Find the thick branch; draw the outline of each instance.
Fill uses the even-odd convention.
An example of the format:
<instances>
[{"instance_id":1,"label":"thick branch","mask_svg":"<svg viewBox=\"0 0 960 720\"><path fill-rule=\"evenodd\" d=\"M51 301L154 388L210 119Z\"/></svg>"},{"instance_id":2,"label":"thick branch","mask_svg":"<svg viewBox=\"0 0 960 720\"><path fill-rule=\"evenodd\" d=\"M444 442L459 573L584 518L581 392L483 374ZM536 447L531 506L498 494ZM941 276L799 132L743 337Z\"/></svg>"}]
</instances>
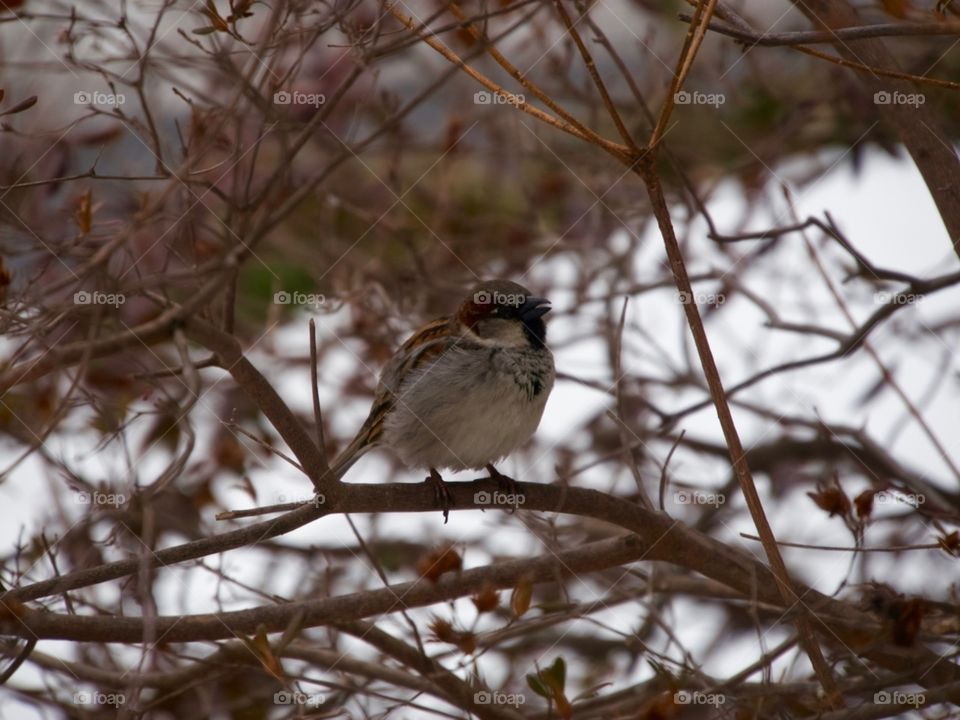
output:
<instances>
[{"instance_id":1,"label":"thick branch","mask_svg":"<svg viewBox=\"0 0 960 720\"><path fill-rule=\"evenodd\" d=\"M303 613L303 628L351 621L407 608L422 607L478 592L487 583L499 588L514 587L521 578L554 582L559 574L584 573L640 560L664 560L702 574L739 592L742 596L785 609L789 615L795 615L799 606L813 611L822 638L849 652L855 651L894 671L913 670L919 683L944 684L960 678L960 667L921 647L914 649L892 648L876 642L885 632L873 617L795 582L796 594L785 601L770 570L747 553L735 550L658 512L651 511L598 491L530 483L517 483L525 498L524 508L598 518L630 530L632 534L554 555L505 562L447 577L436 584L419 581L332 598L295 602L226 613L159 617L153 621L157 637L168 643L233 638L238 632L253 634L261 624L270 632L284 632L293 618ZM142 640L143 622L141 618L67 615L30 609L15 600L91 584L90 575L99 572L100 580L131 574L139 569L138 559L93 569L64 575L57 580L9 592L0 601L0 628L4 633L29 638L136 643ZM235 545L237 534L252 530L249 540L290 530L326 512L427 512L435 509L434 489L427 483L370 485L345 484L336 507L308 505L274 521L201 541L209 546ZM496 491L497 483L488 479L469 483L449 483L455 509L480 509L475 493ZM168 558L175 554L199 557L195 543L158 552L155 556Z\"/></svg>"},{"instance_id":2,"label":"thick branch","mask_svg":"<svg viewBox=\"0 0 960 720\"><path fill-rule=\"evenodd\" d=\"M276 430L291 449L315 488L329 499L338 493L338 484L335 479L326 478L329 468L323 453L273 387L248 359L244 356L239 342L232 336L217 329L211 325L194 318L187 324L187 332L191 339L217 354L224 369L228 371L237 383L271 422Z\"/></svg>"}]
</instances>

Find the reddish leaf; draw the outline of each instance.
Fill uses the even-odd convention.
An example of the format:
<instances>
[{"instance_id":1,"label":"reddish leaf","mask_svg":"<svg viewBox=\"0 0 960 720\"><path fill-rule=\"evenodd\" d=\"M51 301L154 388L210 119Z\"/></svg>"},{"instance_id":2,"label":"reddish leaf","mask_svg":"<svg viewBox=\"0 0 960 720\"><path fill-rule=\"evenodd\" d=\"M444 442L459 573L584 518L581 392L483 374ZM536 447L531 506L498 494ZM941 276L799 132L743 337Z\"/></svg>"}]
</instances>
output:
<instances>
[{"instance_id":1,"label":"reddish leaf","mask_svg":"<svg viewBox=\"0 0 960 720\"><path fill-rule=\"evenodd\" d=\"M477 595L471 598L477 609L478 613L489 612L495 609L499 603L499 599L498 592L494 586L490 584L485 584Z\"/></svg>"},{"instance_id":2,"label":"reddish leaf","mask_svg":"<svg viewBox=\"0 0 960 720\"><path fill-rule=\"evenodd\" d=\"M808 495L820 508L829 513L829 516L839 515L843 517L847 517L851 510L851 504L849 499L840 487L834 480L834 484L826 486L818 482L818 484L816 492L807 492Z\"/></svg>"},{"instance_id":3,"label":"reddish leaf","mask_svg":"<svg viewBox=\"0 0 960 720\"><path fill-rule=\"evenodd\" d=\"M214 29L221 31L226 31L229 29L227 23L219 14L213 1L214 0L206 0L206 13L210 19Z\"/></svg>"},{"instance_id":4,"label":"reddish leaf","mask_svg":"<svg viewBox=\"0 0 960 720\"><path fill-rule=\"evenodd\" d=\"M472 654L476 649L476 639L474 634L468 631L459 631L454 628L451 623L440 618L434 618L430 623L429 627L434 636L438 641L454 645L465 654Z\"/></svg>"},{"instance_id":5,"label":"reddish leaf","mask_svg":"<svg viewBox=\"0 0 960 720\"><path fill-rule=\"evenodd\" d=\"M944 551L953 556L960 554L960 535L956 530L938 538L938 543Z\"/></svg>"},{"instance_id":6,"label":"reddish leaf","mask_svg":"<svg viewBox=\"0 0 960 720\"><path fill-rule=\"evenodd\" d=\"M876 490L870 489L862 492L855 497L854 504L858 517L862 520L869 518L872 512Z\"/></svg>"},{"instance_id":7,"label":"reddish leaf","mask_svg":"<svg viewBox=\"0 0 960 720\"><path fill-rule=\"evenodd\" d=\"M443 574L453 571L459 571L462 567L462 558L451 546L442 549L429 552L418 560L416 566L418 574L432 582L437 582Z\"/></svg>"},{"instance_id":8,"label":"reddish leaf","mask_svg":"<svg viewBox=\"0 0 960 720\"><path fill-rule=\"evenodd\" d=\"M93 210L92 201L92 191L89 189L81 195L78 201L74 216L81 233L85 235L91 231Z\"/></svg>"},{"instance_id":9,"label":"reddish leaf","mask_svg":"<svg viewBox=\"0 0 960 720\"><path fill-rule=\"evenodd\" d=\"M511 598L511 608L516 617L520 617L527 612L531 604L532 592L533 588L532 583L529 579L521 579L518 583L513 592Z\"/></svg>"},{"instance_id":10,"label":"reddish leaf","mask_svg":"<svg viewBox=\"0 0 960 720\"><path fill-rule=\"evenodd\" d=\"M281 662L273 652L271 647L264 626L259 626L257 630L256 634L252 641L248 641L248 646L253 650L263 666L269 673L282 682L285 681L285 674Z\"/></svg>"},{"instance_id":11,"label":"reddish leaf","mask_svg":"<svg viewBox=\"0 0 960 720\"><path fill-rule=\"evenodd\" d=\"M467 27L460 27L454 32L455 36L465 47L470 48L476 45L477 41Z\"/></svg>"}]
</instances>

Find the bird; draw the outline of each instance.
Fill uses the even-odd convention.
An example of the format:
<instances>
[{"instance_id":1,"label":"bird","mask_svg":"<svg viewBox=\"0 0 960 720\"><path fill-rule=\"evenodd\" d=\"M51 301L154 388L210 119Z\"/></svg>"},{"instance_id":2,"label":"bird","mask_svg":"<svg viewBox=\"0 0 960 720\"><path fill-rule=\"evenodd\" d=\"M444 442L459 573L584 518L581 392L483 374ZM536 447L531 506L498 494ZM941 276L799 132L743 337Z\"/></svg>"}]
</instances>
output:
<instances>
[{"instance_id":1,"label":"bird","mask_svg":"<svg viewBox=\"0 0 960 720\"><path fill-rule=\"evenodd\" d=\"M487 470L492 477L516 493L515 481L500 473L494 465L529 440L537 429L556 378L553 355L547 346L544 316L551 310L550 302L517 283L503 278L477 283L452 315L440 317L420 327L400 347L382 369L369 414L354 438L331 464L331 474L339 480L365 453L380 446L392 450L408 468L429 470L427 481L432 482L446 523L453 500L439 470Z\"/></svg>"}]
</instances>

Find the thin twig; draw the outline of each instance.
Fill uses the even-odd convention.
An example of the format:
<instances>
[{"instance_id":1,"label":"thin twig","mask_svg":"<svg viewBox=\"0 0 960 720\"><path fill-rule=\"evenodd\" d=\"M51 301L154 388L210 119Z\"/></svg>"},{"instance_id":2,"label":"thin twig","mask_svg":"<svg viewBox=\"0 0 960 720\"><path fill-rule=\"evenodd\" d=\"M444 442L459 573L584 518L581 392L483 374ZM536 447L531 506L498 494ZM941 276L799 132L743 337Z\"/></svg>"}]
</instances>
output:
<instances>
[{"instance_id":1,"label":"thin twig","mask_svg":"<svg viewBox=\"0 0 960 720\"><path fill-rule=\"evenodd\" d=\"M319 398L318 379L318 364L315 321L312 317L309 322L310 362L310 370L314 416L314 420L316 428L316 440L322 460L321 468L324 474L329 473L329 460L326 449L322 411Z\"/></svg>"},{"instance_id":2,"label":"thin twig","mask_svg":"<svg viewBox=\"0 0 960 720\"><path fill-rule=\"evenodd\" d=\"M632 157L628 147L602 138L596 141L573 125L541 110L510 93L462 60L459 56L434 36L421 29L413 19L399 11L392 3L387 9L395 18L416 34L425 42L449 61L485 87L519 110L571 135L600 146L609 153L622 160Z\"/></svg>"},{"instance_id":3,"label":"thin twig","mask_svg":"<svg viewBox=\"0 0 960 720\"><path fill-rule=\"evenodd\" d=\"M639 148L626 127L614 103L609 94L592 57L564 6L562 0L554 0L557 11L568 33L573 39L595 86L599 92L609 115L613 121L621 137L629 149L635 154L639 153Z\"/></svg>"}]
</instances>

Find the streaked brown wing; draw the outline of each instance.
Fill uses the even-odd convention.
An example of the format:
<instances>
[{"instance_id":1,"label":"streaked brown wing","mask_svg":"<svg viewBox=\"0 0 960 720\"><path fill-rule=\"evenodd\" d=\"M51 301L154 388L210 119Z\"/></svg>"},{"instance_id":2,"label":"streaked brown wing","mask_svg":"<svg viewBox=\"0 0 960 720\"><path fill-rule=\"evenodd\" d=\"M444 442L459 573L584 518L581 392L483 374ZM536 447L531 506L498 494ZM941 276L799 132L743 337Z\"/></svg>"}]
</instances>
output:
<instances>
[{"instance_id":1,"label":"streaked brown wing","mask_svg":"<svg viewBox=\"0 0 960 720\"><path fill-rule=\"evenodd\" d=\"M395 402L394 394L402 381L410 372L423 365L432 362L443 354L457 337L451 334L451 317L441 317L421 327L409 338L403 344L384 369L377 390L373 405L361 431L364 435L368 444L375 444L381 436L385 417Z\"/></svg>"}]
</instances>

